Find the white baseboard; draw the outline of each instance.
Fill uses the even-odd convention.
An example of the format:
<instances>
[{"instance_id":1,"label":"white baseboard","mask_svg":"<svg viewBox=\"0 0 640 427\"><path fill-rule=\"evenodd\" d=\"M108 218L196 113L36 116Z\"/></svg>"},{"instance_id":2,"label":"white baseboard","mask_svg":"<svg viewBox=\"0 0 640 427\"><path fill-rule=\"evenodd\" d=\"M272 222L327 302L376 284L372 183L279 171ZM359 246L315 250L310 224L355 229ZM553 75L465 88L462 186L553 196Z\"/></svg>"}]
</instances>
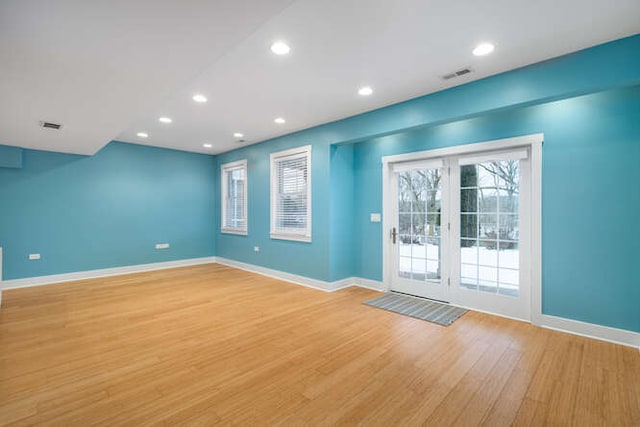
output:
<instances>
[{"instance_id":1,"label":"white baseboard","mask_svg":"<svg viewBox=\"0 0 640 427\"><path fill-rule=\"evenodd\" d=\"M386 292L387 290L382 281L377 281L358 277L354 277L355 285L359 287L381 292Z\"/></svg>"},{"instance_id":2,"label":"white baseboard","mask_svg":"<svg viewBox=\"0 0 640 427\"><path fill-rule=\"evenodd\" d=\"M92 270L68 273L9 280L1 282L4 290L44 285L58 283L81 280L119 275L150 271L203 264L216 263L216 257L204 257L164 262L144 264L120 267Z\"/></svg>"},{"instance_id":3,"label":"white baseboard","mask_svg":"<svg viewBox=\"0 0 640 427\"><path fill-rule=\"evenodd\" d=\"M540 316L540 320L537 326L558 331L586 337L640 349L640 333L599 325L544 314Z\"/></svg>"},{"instance_id":4,"label":"white baseboard","mask_svg":"<svg viewBox=\"0 0 640 427\"><path fill-rule=\"evenodd\" d=\"M332 282L325 282L329 284L330 292L331 292L347 288L353 286L358 286L357 283L357 278L353 277L349 277L351 278L347 278Z\"/></svg>"},{"instance_id":5,"label":"white baseboard","mask_svg":"<svg viewBox=\"0 0 640 427\"><path fill-rule=\"evenodd\" d=\"M269 277L327 292L331 292L352 286L356 283L354 278L348 278L333 282L328 282L294 274L242 262L225 258L217 257L216 262L220 264L259 274Z\"/></svg>"},{"instance_id":6,"label":"white baseboard","mask_svg":"<svg viewBox=\"0 0 640 427\"><path fill-rule=\"evenodd\" d=\"M323 281L268 268L229 259L217 257L217 263L274 278L296 284L327 292L331 292L347 288L352 286L356 286L379 291L383 289L382 283L376 281L355 277L347 278L332 282Z\"/></svg>"}]
</instances>

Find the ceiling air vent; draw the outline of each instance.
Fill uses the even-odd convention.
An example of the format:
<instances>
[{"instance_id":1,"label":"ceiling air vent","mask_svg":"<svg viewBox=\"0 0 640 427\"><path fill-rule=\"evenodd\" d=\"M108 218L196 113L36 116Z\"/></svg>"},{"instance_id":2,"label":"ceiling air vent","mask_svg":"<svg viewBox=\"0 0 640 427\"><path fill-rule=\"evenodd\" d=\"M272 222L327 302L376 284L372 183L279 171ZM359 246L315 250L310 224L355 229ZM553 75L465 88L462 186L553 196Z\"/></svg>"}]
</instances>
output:
<instances>
[{"instance_id":1,"label":"ceiling air vent","mask_svg":"<svg viewBox=\"0 0 640 427\"><path fill-rule=\"evenodd\" d=\"M445 80L449 80L450 79L459 77L470 73L474 70L468 67L467 68L461 69L445 75L441 77Z\"/></svg>"},{"instance_id":2,"label":"ceiling air vent","mask_svg":"<svg viewBox=\"0 0 640 427\"><path fill-rule=\"evenodd\" d=\"M44 121L40 121L40 126L44 128L47 128L57 130L61 129L62 125L62 124L55 123L51 122Z\"/></svg>"}]
</instances>

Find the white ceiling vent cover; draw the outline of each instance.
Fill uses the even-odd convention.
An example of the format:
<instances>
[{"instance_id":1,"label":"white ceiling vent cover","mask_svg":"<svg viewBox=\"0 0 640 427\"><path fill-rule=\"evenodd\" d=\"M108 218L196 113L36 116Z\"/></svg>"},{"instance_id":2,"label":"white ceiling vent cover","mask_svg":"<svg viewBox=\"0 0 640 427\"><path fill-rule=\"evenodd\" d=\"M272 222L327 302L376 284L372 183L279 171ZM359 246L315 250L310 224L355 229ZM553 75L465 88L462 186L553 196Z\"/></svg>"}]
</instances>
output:
<instances>
[{"instance_id":1,"label":"white ceiling vent cover","mask_svg":"<svg viewBox=\"0 0 640 427\"><path fill-rule=\"evenodd\" d=\"M465 68L461 69L445 75L441 77L444 80L448 80L454 78L460 77L464 75L472 73L473 71L470 66Z\"/></svg>"},{"instance_id":2,"label":"white ceiling vent cover","mask_svg":"<svg viewBox=\"0 0 640 427\"><path fill-rule=\"evenodd\" d=\"M55 123L46 121L40 121L39 123L41 127L51 129L58 130L62 128L62 124Z\"/></svg>"}]
</instances>

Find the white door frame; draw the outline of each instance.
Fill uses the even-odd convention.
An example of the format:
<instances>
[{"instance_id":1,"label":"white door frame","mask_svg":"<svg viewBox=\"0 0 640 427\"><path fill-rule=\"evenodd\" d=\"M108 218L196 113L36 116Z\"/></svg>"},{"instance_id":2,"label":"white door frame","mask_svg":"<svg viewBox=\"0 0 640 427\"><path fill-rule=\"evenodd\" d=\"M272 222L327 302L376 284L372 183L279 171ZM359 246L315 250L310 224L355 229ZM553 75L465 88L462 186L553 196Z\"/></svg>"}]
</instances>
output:
<instances>
[{"instance_id":1,"label":"white door frame","mask_svg":"<svg viewBox=\"0 0 640 427\"><path fill-rule=\"evenodd\" d=\"M390 240L390 235L393 224L393 203L397 203L392 198L391 177L393 173L393 163L424 160L489 151L504 150L516 148L530 148L531 178L531 225L530 248L531 260L530 265L531 307L531 323L538 325L541 321L541 218L542 214L541 201L542 144L545 136L541 133L517 137L455 146L443 148L382 157L383 203L382 211L383 215L382 228L383 254L383 284L384 290L389 291L393 273L390 266L393 249Z\"/></svg>"}]
</instances>

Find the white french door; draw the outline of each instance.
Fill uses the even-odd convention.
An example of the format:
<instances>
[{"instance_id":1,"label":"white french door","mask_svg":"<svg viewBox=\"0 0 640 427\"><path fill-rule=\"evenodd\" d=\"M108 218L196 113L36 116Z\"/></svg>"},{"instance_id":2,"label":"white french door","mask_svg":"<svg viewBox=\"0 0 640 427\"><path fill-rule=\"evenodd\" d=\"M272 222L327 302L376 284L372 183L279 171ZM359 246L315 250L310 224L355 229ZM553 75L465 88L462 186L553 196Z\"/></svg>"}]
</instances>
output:
<instances>
[{"instance_id":1,"label":"white french door","mask_svg":"<svg viewBox=\"0 0 640 427\"><path fill-rule=\"evenodd\" d=\"M442 159L396 164L393 168L393 183L392 188L394 204L394 225L390 234L394 249L394 254L391 261L394 274L392 289L396 291L443 301L447 301L449 288L444 280L443 272L449 270L448 259L442 255L450 251L450 239L447 225L448 211L449 176L447 167Z\"/></svg>"},{"instance_id":2,"label":"white french door","mask_svg":"<svg viewBox=\"0 0 640 427\"><path fill-rule=\"evenodd\" d=\"M391 163L390 170L391 227L389 233L388 265L391 272L389 286L391 290L448 302L457 305L520 319L531 319L531 282L530 278L531 244L531 198L530 149L525 147L508 150L459 154L419 161Z\"/></svg>"}]
</instances>

